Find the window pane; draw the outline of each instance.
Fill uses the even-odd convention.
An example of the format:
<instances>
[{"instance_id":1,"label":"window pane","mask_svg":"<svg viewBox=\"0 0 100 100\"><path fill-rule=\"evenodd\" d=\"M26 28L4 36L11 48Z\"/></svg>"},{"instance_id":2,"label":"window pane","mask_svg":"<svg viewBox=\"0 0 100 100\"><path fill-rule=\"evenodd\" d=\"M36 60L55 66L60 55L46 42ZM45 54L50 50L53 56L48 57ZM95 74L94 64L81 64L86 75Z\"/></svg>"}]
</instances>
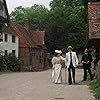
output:
<instances>
[{"instance_id":1,"label":"window pane","mask_svg":"<svg viewBox=\"0 0 100 100\"><path fill-rule=\"evenodd\" d=\"M8 40L8 34L5 34L5 42L9 41Z\"/></svg>"},{"instance_id":2,"label":"window pane","mask_svg":"<svg viewBox=\"0 0 100 100\"><path fill-rule=\"evenodd\" d=\"M12 42L15 43L15 37L16 36L12 35Z\"/></svg>"},{"instance_id":3,"label":"window pane","mask_svg":"<svg viewBox=\"0 0 100 100\"><path fill-rule=\"evenodd\" d=\"M8 50L5 50L5 55L7 55L8 54Z\"/></svg>"},{"instance_id":4,"label":"window pane","mask_svg":"<svg viewBox=\"0 0 100 100\"><path fill-rule=\"evenodd\" d=\"M12 55L14 55L15 57L16 50L12 50Z\"/></svg>"}]
</instances>

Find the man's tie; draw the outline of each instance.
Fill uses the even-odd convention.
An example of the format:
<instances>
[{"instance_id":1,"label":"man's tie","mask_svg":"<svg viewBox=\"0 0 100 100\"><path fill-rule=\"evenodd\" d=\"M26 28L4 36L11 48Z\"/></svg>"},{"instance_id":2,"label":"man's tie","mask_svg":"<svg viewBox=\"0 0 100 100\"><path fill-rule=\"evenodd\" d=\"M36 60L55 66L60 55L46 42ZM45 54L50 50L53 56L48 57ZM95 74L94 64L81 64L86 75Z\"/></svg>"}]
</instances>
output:
<instances>
[{"instance_id":1,"label":"man's tie","mask_svg":"<svg viewBox=\"0 0 100 100\"><path fill-rule=\"evenodd\" d=\"M70 51L70 61L72 64L72 53Z\"/></svg>"}]
</instances>

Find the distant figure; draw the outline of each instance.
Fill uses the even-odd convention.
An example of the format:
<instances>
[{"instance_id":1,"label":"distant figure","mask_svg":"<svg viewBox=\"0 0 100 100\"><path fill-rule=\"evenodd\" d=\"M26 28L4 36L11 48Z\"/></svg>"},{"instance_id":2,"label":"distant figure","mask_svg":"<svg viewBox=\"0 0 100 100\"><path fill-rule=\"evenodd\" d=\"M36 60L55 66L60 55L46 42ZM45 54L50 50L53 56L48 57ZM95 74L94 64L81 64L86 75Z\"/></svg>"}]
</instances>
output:
<instances>
[{"instance_id":1,"label":"distant figure","mask_svg":"<svg viewBox=\"0 0 100 100\"><path fill-rule=\"evenodd\" d=\"M72 83L72 75L73 77L73 83L75 83L75 69L78 65L78 59L75 51L74 53L73 50L72 46L68 46L67 50L70 52L66 53L66 57L65 64L68 69L69 74L68 78L68 82L70 86ZM72 74L71 76L71 72L72 70Z\"/></svg>"},{"instance_id":2,"label":"distant figure","mask_svg":"<svg viewBox=\"0 0 100 100\"><path fill-rule=\"evenodd\" d=\"M64 60L62 56L61 57L62 52L59 50L55 50L55 55L52 60L53 61L51 61L53 65L52 78L54 83L57 84L61 84L62 82L62 78L61 73L63 60Z\"/></svg>"},{"instance_id":3,"label":"distant figure","mask_svg":"<svg viewBox=\"0 0 100 100\"><path fill-rule=\"evenodd\" d=\"M88 70L91 80L93 80L93 76L91 70L91 66L92 58L91 54L90 54L88 49L86 48L84 51L84 53L82 57L82 61L84 72L84 76L82 81L86 81L87 77L87 70Z\"/></svg>"}]
</instances>

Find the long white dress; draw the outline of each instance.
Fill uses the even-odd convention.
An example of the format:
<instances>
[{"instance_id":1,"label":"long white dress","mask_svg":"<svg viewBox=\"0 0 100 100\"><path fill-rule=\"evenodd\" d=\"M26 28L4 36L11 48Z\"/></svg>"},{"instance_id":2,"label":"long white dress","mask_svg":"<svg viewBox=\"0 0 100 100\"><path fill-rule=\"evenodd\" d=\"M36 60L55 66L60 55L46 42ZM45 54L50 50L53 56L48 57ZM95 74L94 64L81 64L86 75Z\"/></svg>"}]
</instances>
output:
<instances>
[{"instance_id":1,"label":"long white dress","mask_svg":"<svg viewBox=\"0 0 100 100\"><path fill-rule=\"evenodd\" d=\"M53 57L52 62L53 66L52 77L52 81L57 84L58 83L62 83L62 74L61 76L62 64L63 60L62 57Z\"/></svg>"}]
</instances>

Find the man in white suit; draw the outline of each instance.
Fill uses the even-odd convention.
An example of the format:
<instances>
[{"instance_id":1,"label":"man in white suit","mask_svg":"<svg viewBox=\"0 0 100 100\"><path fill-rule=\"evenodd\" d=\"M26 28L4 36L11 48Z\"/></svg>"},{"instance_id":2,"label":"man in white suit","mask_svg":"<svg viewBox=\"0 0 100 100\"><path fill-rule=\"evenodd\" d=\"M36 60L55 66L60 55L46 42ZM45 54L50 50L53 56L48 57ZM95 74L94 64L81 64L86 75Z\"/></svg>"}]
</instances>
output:
<instances>
[{"instance_id":1,"label":"man in white suit","mask_svg":"<svg viewBox=\"0 0 100 100\"><path fill-rule=\"evenodd\" d=\"M68 78L68 82L70 86L72 83L72 77L73 75L73 83L75 83L75 69L78 65L78 59L75 51L74 53L73 50L72 46L68 46L67 50L70 52L66 53L66 57L65 64L68 69L69 74ZM71 74L72 71L72 75Z\"/></svg>"}]
</instances>

